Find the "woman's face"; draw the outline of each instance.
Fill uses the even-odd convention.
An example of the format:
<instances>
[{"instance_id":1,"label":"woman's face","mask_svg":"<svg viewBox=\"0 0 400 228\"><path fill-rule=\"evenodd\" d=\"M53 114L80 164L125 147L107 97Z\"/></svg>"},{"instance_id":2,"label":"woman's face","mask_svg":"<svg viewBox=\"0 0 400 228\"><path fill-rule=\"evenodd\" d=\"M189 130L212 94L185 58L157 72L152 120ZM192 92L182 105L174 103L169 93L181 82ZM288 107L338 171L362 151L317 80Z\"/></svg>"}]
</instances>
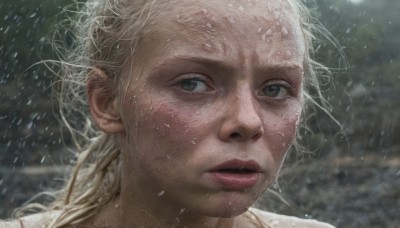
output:
<instances>
[{"instance_id":1,"label":"woman's face","mask_svg":"<svg viewBox=\"0 0 400 228\"><path fill-rule=\"evenodd\" d=\"M244 212L275 179L294 137L302 105L303 62L305 49L302 33L295 15L283 1L220 1L187 1L171 4L176 6L157 16L148 27L145 37L138 45L120 103L125 132L122 140L124 155L123 190L130 191L144 201L155 201L160 205L167 204L175 208L211 216L230 217Z\"/></svg>"}]
</instances>

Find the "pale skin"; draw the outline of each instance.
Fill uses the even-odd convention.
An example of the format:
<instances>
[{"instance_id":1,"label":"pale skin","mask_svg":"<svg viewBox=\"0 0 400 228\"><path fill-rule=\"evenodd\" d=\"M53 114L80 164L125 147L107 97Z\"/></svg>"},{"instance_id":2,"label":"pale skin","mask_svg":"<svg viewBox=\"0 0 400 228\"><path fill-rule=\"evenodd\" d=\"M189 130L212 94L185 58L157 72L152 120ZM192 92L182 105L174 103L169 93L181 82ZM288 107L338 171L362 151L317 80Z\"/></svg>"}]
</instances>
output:
<instances>
[{"instance_id":1,"label":"pale skin","mask_svg":"<svg viewBox=\"0 0 400 228\"><path fill-rule=\"evenodd\" d=\"M122 183L120 195L80 227L261 227L246 211L265 190L275 181L288 150L294 138L303 106L302 94L305 48L303 35L298 21L285 1L198 0L172 1L173 8L163 11L145 29L144 37L138 44L131 61L131 67L125 70L120 85L115 85L106 73L96 68L89 73L87 84L89 106L94 120L99 128L106 133L118 135L122 150ZM255 184L250 187L232 189L214 181L210 172L213 167L230 160L250 161L259 165ZM280 227L293 227L293 223L307 227L329 227L321 225L280 217ZM271 215L257 212L259 218L273 228Z\"/></svg>"},{"instance_id":2,"label":"pale skin","mask_svg":"<svg viewBox=\"0 0 400 228\"><path fill-rule=\"evenodd\" d=\"M88 82L89 103L95 122L104 133L119 134L123 152L123 174L121 192L117 200L111 203L95 218L87 223L99 226L108 224L114 227L162 227L166 225L184 227L249 227L252 223L244 213L276 178L287 151L295 136L296 128L303 105L301 96L303 76L304 42L299 23L282 3L267 3L263 1L192 1L175 7L165 14L170 19L156 18L155 23L147 28L148 32L140 43L132 60L132 71L127 73L125 86L117 91L115 97L106 97L101 87L93 77L107 79L108 75L96 68L91 72ZM244 161L256 161L260 166L256 184L249 188L229 190L211 180L208 170L219 164L232 159Z\"/></svg>"}]
</instances>

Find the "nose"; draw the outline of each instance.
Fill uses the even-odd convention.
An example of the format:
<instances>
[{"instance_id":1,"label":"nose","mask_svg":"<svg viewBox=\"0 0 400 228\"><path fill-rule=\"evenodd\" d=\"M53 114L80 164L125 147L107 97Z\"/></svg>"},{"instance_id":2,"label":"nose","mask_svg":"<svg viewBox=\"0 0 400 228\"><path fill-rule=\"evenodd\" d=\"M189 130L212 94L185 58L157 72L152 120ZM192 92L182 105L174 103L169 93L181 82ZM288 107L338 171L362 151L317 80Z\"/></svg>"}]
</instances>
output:
<instances>
[{"instance_id":1,"label":"nose","mask_svg":"<svg viewBox=\"0 0 400 228\"><path fill-rule=\"evenodd\" d=\"M220 128L219 132L219 136L222 141L231 142L236 141L238 142L255 141L263 135L264 131L261 116L260 110L257 105L256 101L254 100L252 91L249 89L241 89L234 93L236 94L231 96L231 101L226 104L225 114L224 119Z\"/></svg>"}]
</instances>

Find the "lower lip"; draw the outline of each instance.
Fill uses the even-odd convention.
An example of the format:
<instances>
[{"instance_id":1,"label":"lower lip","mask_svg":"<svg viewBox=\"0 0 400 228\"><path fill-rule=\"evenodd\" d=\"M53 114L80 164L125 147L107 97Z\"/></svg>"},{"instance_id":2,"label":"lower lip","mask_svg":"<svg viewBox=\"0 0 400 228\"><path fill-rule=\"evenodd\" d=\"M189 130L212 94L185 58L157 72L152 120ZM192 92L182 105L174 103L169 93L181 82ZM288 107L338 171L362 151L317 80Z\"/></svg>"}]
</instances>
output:
<instances>
[{"instance_id":1,"label":"lower lip","mask_svg":"<svg viewBox=\"0 0 400 228\"><path fill-rule=\"evenodd\" d=\"M233 190L239 190L249 188L255 186L258 181L259 177L258 173L238 173L216 172L210 172L211 177L213 181L221 185L226 189Z\"/></svg>"}]
</instances>

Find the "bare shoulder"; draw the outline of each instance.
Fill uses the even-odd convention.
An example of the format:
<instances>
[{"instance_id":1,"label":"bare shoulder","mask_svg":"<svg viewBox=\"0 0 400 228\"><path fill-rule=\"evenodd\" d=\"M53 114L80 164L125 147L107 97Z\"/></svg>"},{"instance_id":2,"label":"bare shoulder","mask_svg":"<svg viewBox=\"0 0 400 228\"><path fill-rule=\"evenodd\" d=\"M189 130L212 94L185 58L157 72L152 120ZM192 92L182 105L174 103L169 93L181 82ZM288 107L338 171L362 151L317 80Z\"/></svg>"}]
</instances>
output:
<instances>
[{"instance_id":1,"label":"bare shoulder","mask_svg":"<svg viewBox=\"0 0 400 228\"><path fill-rule=\"evenodd\" d=\"M53 220L60 213L56 212L43 212L45 213L41 213L30 215L16 219L8 221L6 221L0 220L0 228L45 228L47 224Z\"/></svg>"},{"instance_id":2,"label":"bare shoulder","mask_svg":"<svg viewBox=\"0 0 400 228\"><path fill-rule=\"evenodd\" d=\"M335 228L335 227L327 223L326 223L311 219L304 219L296 217L284 215L277 214L269 212L254 208L250 208L249 211L251 212L260 219L268 226L266 227L277 228L284 228L288 227L293 228L293 227L300 228L304 227L305 228Z\"/></svg>"}]
</instances>

